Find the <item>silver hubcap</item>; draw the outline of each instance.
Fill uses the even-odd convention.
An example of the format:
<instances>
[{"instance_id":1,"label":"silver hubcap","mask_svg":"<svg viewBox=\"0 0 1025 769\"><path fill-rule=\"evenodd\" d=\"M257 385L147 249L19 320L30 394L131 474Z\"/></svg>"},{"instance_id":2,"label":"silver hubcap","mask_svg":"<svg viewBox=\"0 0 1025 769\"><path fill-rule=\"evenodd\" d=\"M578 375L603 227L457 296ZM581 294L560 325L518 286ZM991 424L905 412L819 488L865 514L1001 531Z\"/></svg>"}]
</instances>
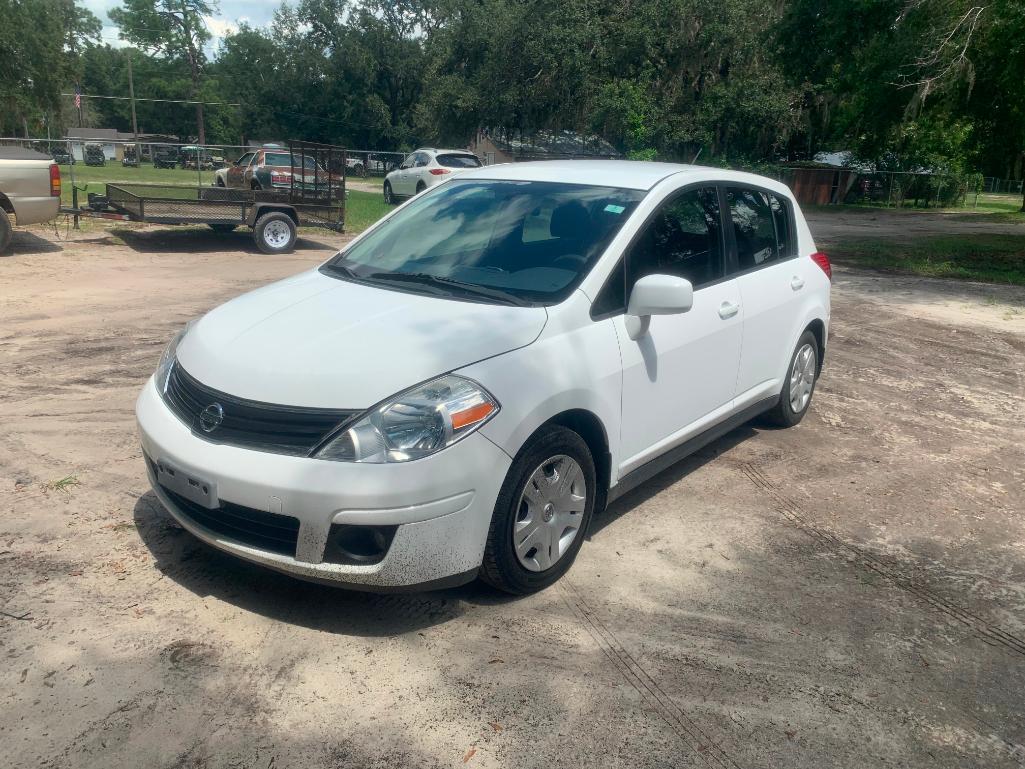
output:
<instances>
[{"instance_id":1,"label":"silver hubcap","mask_svg":"<svg viewBox=\"0 0 1025 769\"><path fill-rule=\"evenodd\" d=\"M519 502L513 536L514 547L519 562L528 570L538 572L551 568L568 550L578 534L586 505L586 481L580 465L570 456L558 455L545 461L528 478Z\"/></svg>"},{"instance_id":2,"label":"silver hubcap","mask_svg":"<svg viewBox=\"0 0 1025 769\"><path fill-rule=\"evenodd\" d=\"M816 356L814 349L811 344L805 344L799 350L795 357L792 370L790 374L790 404L794 413L800 413L805 409L811 396L815 380Z\"/></svg>"},{"instance_id":3,"label":"silver hubcap","mask_svg":"<svg viewBox=\"0 0 1025 769\"><path fill-rule=\"evenodd\" d=\"M286 246L290 238L290 230L286 223L279 220L275 220L267 224L263 232L264 241L273 247L278 248Z\"/></svg>"}]
</instances>

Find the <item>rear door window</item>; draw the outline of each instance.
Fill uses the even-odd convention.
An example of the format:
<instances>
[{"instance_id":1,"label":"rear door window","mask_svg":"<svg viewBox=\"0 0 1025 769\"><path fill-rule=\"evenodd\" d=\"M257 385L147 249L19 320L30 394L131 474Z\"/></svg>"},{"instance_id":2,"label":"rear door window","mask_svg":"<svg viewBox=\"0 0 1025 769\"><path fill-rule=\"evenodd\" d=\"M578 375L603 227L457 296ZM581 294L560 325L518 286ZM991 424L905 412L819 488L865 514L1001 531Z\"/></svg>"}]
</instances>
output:
<instances>
[{"instance_id":1,"label":"rear door window","mask_svg":"<svg viewBox=\"0 0 1025 769\"><path fill-rule=\"evenodd\" d=\"M768 265L795 255L795 245L788 205L782 198L774 194L759 190L729 187L727 193L735 238L739 270L743 271Z\"/></svg>"},{"instance_id":2,"label":"rear door window","mask_svg":"<svg viewBox=\"0 0 1025 769\"><path fill-rule=\"evenodd\" d=\"M475 155L469 154L461 154L450 153L437 155L437 162L443 166L453 168L476 168L482 166L479 160Z\"/></svg>"}]
</instances>

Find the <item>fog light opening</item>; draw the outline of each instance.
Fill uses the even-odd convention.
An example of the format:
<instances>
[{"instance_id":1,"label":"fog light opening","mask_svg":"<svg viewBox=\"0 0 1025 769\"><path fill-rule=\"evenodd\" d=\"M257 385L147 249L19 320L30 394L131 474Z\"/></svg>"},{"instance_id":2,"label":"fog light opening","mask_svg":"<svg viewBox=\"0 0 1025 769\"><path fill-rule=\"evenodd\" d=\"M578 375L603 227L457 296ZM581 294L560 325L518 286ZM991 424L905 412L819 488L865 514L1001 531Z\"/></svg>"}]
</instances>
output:
<instances>
[{"instance_id":1,"label":"fog light opening","mask_svg":"<svg viewBox=\"0 0 1025 769\"><path fill-rule=\"evenodd\" d=\"M355 564L372 564L380 562L385 556L394 536L397 526L375 526L337 525L332 526L328 549L324 559L329 562Z\"/></svg>"}]
</instances>

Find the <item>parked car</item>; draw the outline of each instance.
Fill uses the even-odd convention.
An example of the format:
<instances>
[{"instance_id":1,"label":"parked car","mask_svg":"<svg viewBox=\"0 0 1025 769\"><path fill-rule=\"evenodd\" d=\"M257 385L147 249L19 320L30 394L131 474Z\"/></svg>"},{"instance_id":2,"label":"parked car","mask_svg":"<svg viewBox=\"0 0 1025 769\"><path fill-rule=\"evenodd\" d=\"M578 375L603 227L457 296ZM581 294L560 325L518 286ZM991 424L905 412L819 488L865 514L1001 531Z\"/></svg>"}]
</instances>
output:
<instances>
[{"instance_id":1,"label":"parked car","mask_svg":"<svg viewBox=\"0 0 1025 769\"><path fill-rule=\"evenodd\" d=\"M50 155L53 161L61 165L72 165L76 162L73 156L65 147L56 147L51 150Z\"/></svg>"},{"instance_id":2,"label":"parked car","mask_svg":"<svg viewBox=\"0 0 1025 769\"><path fill-rule=\"evenodd\" d=\"M830 315L830 263L815 245L798 204L787 187L768 178L714 168L620 161L550 161L490 166L449 179L386 216L320 267L241 296L191 323L172 340L137 402L137 419L149 477L156 495L182 526L214 547L294 576L379 590L456 584L479 577L508 592L525 593L548 587L570 568L595 512L679 459L756 416L794 427L808 411L824 356Z\"/></svg>"},{"instance_id":3,"label":"parked car","mask_svg":"<svg viewBox=\"0 0 1025 769\"><path fill-rule=\"evenodd\" d=\"M476 155L465 150L424 149L417 150L406 157L398 168L386 175L383 190L386 203L392 204L403 198L418 194L430 187L445 181L454 174L483 166Z\"/></svg>"},{"instance_id":4,"label":"parked car","mask_svg":"<svg viewBox=\"0 0 1025 769\"><path fill-rule=\"evenodd\" d=\"M161 169L172 169L178 166L179 159L179 155L177 147L170 146L166 147L160 147L154 150L153 155L153 162L154 168Z\"/></svg>"},{"instance_id":5,"label":"parked car","mask_svg":"<svg viewBox=\"0 0 1025 769\"><path fill-rule=\"evenodd\" d=\"M84 161L87 166L105 166L106 162L106 158L102 146L98 144L85 144L83 151Z\"/></svg>"},{"instance_id":6,"label":"parked car","mask_svg":"<svg viewBox=\"0 0 1025 769\"><path fill-rule=\"evenodd\" d=\"M18 226L48 221L59 214L61 190L61 179L59 167L49 155L18 147L0 147L0 253L4 253L13 235L11 216L15 217Z\"/></svg>"},{"instance_id":7,"label":"parked car","mask_svg":"<svg viewBox=\"0 0 1025 769\"><path fill-rule=\"evenodd\" d=\"M286 190L303 186L326 188L329 183L332 189L341 189L343 181L342 174L330 173L312 157L289 153L288 149L274 145L245 153L232 165L216 171L214 184L218 186L260 190Z\"/></svg>"}]
</instances>

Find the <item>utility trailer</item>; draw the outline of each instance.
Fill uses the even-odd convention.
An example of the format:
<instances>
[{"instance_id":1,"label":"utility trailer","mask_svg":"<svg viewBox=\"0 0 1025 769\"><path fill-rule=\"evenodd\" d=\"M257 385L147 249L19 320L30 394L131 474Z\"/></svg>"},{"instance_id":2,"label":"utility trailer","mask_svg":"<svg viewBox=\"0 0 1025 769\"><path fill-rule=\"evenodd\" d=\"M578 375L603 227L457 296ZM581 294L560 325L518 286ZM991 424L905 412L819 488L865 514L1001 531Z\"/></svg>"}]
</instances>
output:
<instances>
[{"instance_id":1,"label":"utility trailer","mask_svg":"<svg viewBox=\"0 0 1025 769\"><path fill-rule=\"evenodd\" d=\"M62 211L70 215L171 225L205 224L218 232L230 232L241 226L252 227L255 244L262 252L270 254L287 253L293 250L299 226L328 228L339 232L344 229L345 197L345 149L303 142L290 142L289 147L293 169L291 173L283 172L278 177L288 176L273 189L254 189L133 183L107 183L104 195L90 194L88 208L76 206Z\"/></svg>"}]
</instances>

